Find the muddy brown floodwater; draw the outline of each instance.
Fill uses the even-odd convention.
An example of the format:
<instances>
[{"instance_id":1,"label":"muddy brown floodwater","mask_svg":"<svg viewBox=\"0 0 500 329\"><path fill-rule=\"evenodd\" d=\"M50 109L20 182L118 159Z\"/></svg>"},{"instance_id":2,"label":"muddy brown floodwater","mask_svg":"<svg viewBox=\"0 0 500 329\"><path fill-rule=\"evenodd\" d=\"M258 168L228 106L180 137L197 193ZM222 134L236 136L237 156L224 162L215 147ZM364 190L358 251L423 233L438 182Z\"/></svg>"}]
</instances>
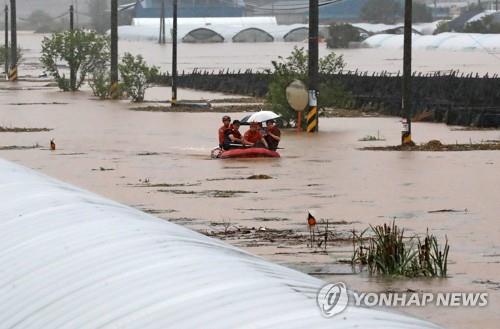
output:
<instances>
[{"instance_id":1,"label":"muddy brown floodwater","mask_svg":"<svg viewBox=\"0 0 500 329\"><path fill-rule=\"evenodd\" d=\"M199 44L179 43L178 48L178 66L179 72L185 71L190 72L194 69L219 70L223 69L240 70L250 69L259 70L272 68L271 61L276 60L278 56L287 57L295 47L301 47L307 49L307 43L280 42L270 43L223 43ZM469 51L413 50L412 55L413 61L412 66L413 70L425 73L429 72L457 70L466 73L492 74L500 72L499 60L500 53L490 52L479 50ZM402 72L403 53L401 49L361 48L359 49L339 49L334 51L339 55L343 55L346 63L346 70L376 72L386 71L392 73ZM162 71L171 71L171 55L172 49L170 44L159 45L153 41L134 41L120 40L119 50L120 54L127 52L135 54L141 54L147 62L159 66ZM23 54L24 60L20 74L37 76L42 73L38 59L41 48L41 41L45 35L28 32L20 32L18 43L24 50ZM325 43L320 43L319 50L321 57L326 55L332 50L327 49Z\"/></svg>"},{"instance_id":2,"label":"muddy brown floodwater","mask_svg":"<svg viewBox=\"0 0 500 329\"><path fill-rule=\"evenodd\" d=\"M0 126L54 129L40 132L0 132L0 146L21 146L0 151L0 157L16 162L57 178L209 235L218 237L255 254L331 281L343 281L358 291L411 290L426 292L451 291L485 291L489 293L489 306L482 308L413 308L400 310L451 328L497 328L500 320L500 197L500 151L443 152L401 152L359 151L360 147L394 145L400 142L400 119L392 117L357 118L322 118L319 123L320 131L316 136L284 130L280 159L237 160L210 160L210 151L216 144L216 131L220 124L221 113L181 113L133 111L134 105L126 101L96 101L87 90L74 93L63 93L38 82L0 83ZM344 263L351 257L352 248L348 241L349 231L393 220L410 234L424 234L427 227L442 240L447 236L451 245L448 279L391 279L370 276ZM414 142L421 143L436 139L448 144L500 140L500 130L461 130L441 124L414 123ZM307 246L306 210L311 210L320 221L328 219L337 238L328 245L327 252ZM179 99L226 99L233 96L184 90L179 90ZM148 99L165 100L170 96L167 88L156 88L147 94ZM358 141L368 135L384 137L385 141ZM54 137L57 151L50 151L49 142ZM267 175L266 179L247 179L254 175ZM240 118L244 113L231 113L232 118Z\"/></svg>"}]
</instances>

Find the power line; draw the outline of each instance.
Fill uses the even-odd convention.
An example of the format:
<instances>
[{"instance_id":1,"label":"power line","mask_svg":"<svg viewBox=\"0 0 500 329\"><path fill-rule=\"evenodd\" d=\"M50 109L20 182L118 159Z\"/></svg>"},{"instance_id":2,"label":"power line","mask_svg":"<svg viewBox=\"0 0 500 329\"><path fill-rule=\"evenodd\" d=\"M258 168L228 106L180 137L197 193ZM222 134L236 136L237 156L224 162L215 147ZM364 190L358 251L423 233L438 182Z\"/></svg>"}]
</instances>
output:
<instances>
[{"instance_id":1,"label":"power line","mask_svg":"<svg viewBox=\"0 0 500 329\"><path fill-rule=\"evenodd\" d=\"M52 20L54 20L59 19L67 15L69 15L69 12L65 12L55 17L53 17L46 15ZM30 17L17 17L18 20L25 21L30 21Z\"/></svg>"},{"instance_id":2,"label":"power line","mask_svg":"<svg viewBox=\"0 0 500 329\"><path fill-rule=\"evenodd\" d=\"M308 5L296 5L296 7L291 6L285 7L287 5L283 4L283 7L276 4L275 6L273 3L272 7L267 7L269 6L264 7L255 5L247 5L252 11L259 12L287 12L306 9L310 9ZM344 1L345 0L330 0L319 3L318 7L320 7Z\"/></svg>"},{"instance_id":3,"label":"power line","mask_svg":"<svg viewBox=\"0 0 500 329\"><path fill-rule=\"evenodd\" d=\"M483 45L475 38L470 33L466 33L466 35L472 39L474 41L488 54L492 56L496 59L500 61L500 57L494 53L489 50L488 48Z\"/></svg>"}]
</instances>

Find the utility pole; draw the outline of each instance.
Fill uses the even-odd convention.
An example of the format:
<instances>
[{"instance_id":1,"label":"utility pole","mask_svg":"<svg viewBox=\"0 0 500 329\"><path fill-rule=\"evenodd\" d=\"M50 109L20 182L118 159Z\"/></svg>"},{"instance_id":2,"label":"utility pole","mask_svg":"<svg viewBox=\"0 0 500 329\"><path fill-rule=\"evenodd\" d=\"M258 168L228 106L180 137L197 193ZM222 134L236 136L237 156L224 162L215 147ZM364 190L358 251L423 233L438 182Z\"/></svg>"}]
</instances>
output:
<instances>
[{"instance_id":1,"label":"utility pole","mask_svg":"<svg viewBox=\"0 0 500 329\"><path fill-rule=\"evenodd\" d=\"M110 16L111 24L111 68L110 73L111 87L110 94L112 99L116 99L119 97L118 84L118 0L111 0L111 18Z\"/></svg>"},{"instance_id":2,"label":"utility pole","mask_svg":"<svg viewBox=\"0 0 500 329\"><path fill-rule=\"evenodd\" d=\"M177 102L177 0L173 0L173 19L172 42L172 90L171 107L175 106Z\"/></svg>"},{"instance_id":3,"label":"utility pole","mask_svg":"<svg viewBox=\"0 0 500 329\"><path fill-rule=\"evenodd\" d=\"M161 0L161 4L160 23L159 40L159 44L164 44L166 43L165 36L165 1L163 0Z\"/></svg>"},{"instance_id":4,"label":"utility pole","mask_svg":"<svg viewBox=\"0 0 500 329\"><path fill-rule=\"evenodd\" d=\"M11 25L11 44L10 51L11 49L10 61L9 80L12 81L17 81L18 74L17 71L17 28L16 21L17 23L16 16L16 0L10 0Z\"/></svg>"},{"instance_id":5,"label":"utility pole","mask_svg":"<svg viewBox=\"0 0 500 329\"><path fill-rule=\"evenodd\" d=\"M318 132L318 115L317 106L318 84L318 33L319 17L318 0L309 0L309 38L308 61L309 94L309 110L306 116L307 122L306 132Z\"/></svg>"},{"instance_id":6,"label":"utility pole","mask_svg":"<svg viewBox=\"0 0 500 329\"><path fill-rule=\"evenodd\" d=\"M76 15L75 16L75 25L77 29L79 26L79 15L78 0L74 0L75 7L74 5L74 7Z\"/></svg>"},{"instance_id":7,"label":"utility pole","mask_svg":"<svg viewBox=\"0 0 500 329\"><path fill-rule=\"evenodd\" d=\"M404 36L403 70L402 97L402 111L406 116L406 122L403 121L402 140L402 145L408 145L413 143L411 136L412 96L411 74L412 66L411 60L412 52L412 0L405 0Z\"/></svg>"},{"instance_id":8,"label":"utility pole","mask_svg":"<svg viewBox=\"0 0 500 329\"><path fill-rule=\"evenodd\" d=\"M69 11L70 17L70 31L73 31L74 29L74 9L73 5L70 5Z\"/></svg>"},{"instance_id":9,"label":"utility pole","mask_svg":"<svg viewBox=\"0 0 500 329\"><path fill-rule=\"evenodd\" d=\"M163 16L162 23L162 33L163 37L162 42L164 45L166 42L166 31L165 14L165 0L162 0L162 18Z\"/></svg>"},{"instance_id":10,"label":"utility pole","mask_svg":"<svg viewBox=\"0 0 500 329\"><path fill-rule=\"evenodd\" d=\"M161 44L162 42L162 33L164 21L163 17L164 9L164 4L163 0L161 0L160 18L160 22L159 33L158 43Z\"/></svg>"},{"instance_id":11,"label":"utility pole","mask_svg":"<svg viewBox=\"0 0 500 329\"><path fill-rule=\"evenodd\" d=\"M75 71L73 65L70 65L70 87L73 92L76 88L76 76ZM72 35L74 31L74 10L73 5L70 5L69 11L70 17L70 31ZM72 58L74 55L74 50L73 45L72 43L71 56Z\"/></svg>"},{"instance_id":12,"label":"utility pole","mask_svg":"<svg viewBox=\"0 0 500 329\"><path fill-rule=\"evenodd\" d=\"M8 5L5 5L5 31L5 39L4 37L5 43L5 66L4 70L7 77L8 79L9 65L9 34L8 36L9 28L9 12Z\"/></svg>"}]
</instances>

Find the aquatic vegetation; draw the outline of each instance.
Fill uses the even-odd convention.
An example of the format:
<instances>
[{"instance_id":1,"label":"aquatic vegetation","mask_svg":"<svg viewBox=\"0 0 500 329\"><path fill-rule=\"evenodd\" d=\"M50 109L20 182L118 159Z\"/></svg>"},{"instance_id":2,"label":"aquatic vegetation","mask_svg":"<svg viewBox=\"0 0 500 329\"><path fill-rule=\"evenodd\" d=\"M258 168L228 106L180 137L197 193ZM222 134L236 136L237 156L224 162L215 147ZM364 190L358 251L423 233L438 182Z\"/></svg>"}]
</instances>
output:
<instances>
[{"instance_id":1,"label":"aquatic vegetation","mask_svg":"<svg viewBox=\"0 0 500 329\"><path fill-rule=\"evenodd\" d=\"M372 135L367 135L364 137L357 140L359 141L385 141L385 138L382 136L380 136L380 132L378 130L376 136Z\"/></svg>"},{"instance_id":2,"label":"aquatic vegetation","mask_svg":"<svg viewBox=\"0 0 500 329\"><path fill-rule=\"evenodd\" d=\"M352 240L353 244L354 252L351 263L356 264L366 265L370 274L375 275L379 274L412 277L446 277L447 273L448 255L450 247L446 237L444 246L440 245L436 237L427 230L426 235L423 239L417 236L411 237L404 236L404 229L400 229L393 220L392 225L385 224L383 225L372 226L358 234L354 231ZM367 237L366 235L370 230L373 234Z\"/></svg>"}]
</instances>

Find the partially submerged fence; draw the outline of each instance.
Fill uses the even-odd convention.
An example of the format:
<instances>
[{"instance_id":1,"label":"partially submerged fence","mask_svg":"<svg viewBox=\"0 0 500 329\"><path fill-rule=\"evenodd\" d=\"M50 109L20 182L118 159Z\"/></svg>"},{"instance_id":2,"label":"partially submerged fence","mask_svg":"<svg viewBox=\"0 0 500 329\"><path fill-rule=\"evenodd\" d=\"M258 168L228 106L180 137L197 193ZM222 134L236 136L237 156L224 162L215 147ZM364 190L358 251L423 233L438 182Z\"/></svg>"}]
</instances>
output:
<instances>
[{"instance_id":1,"label":"partially submerged fence","mask_svg":"<svg viewBox=\"0 0 500 329\"><path fill-rule=\"evenodd\" d=\"M498 75L467 74L456 71L448 71L424 74L420 73L413 73L413 107L415 115L420 118L449 124L468 125L483 127L500 127L500 79ZM401 88L402 78L399 73L393 74L386 72L369 74L368 72L348 71L341 73L321 76L322 81L334 79L341 83L350 96L338 106L369 111L377 111L385 114L396 115L401 115ZM238 71L205 71L195 70L190 73L182 73L179 77L178 86L195 89L261 97L265 96L272 75L268 72ZM170 84L170 77L166 75L161 77L159 82ZM322 104L327 107L332 104Z\"/></svg>"}]
</instances>

